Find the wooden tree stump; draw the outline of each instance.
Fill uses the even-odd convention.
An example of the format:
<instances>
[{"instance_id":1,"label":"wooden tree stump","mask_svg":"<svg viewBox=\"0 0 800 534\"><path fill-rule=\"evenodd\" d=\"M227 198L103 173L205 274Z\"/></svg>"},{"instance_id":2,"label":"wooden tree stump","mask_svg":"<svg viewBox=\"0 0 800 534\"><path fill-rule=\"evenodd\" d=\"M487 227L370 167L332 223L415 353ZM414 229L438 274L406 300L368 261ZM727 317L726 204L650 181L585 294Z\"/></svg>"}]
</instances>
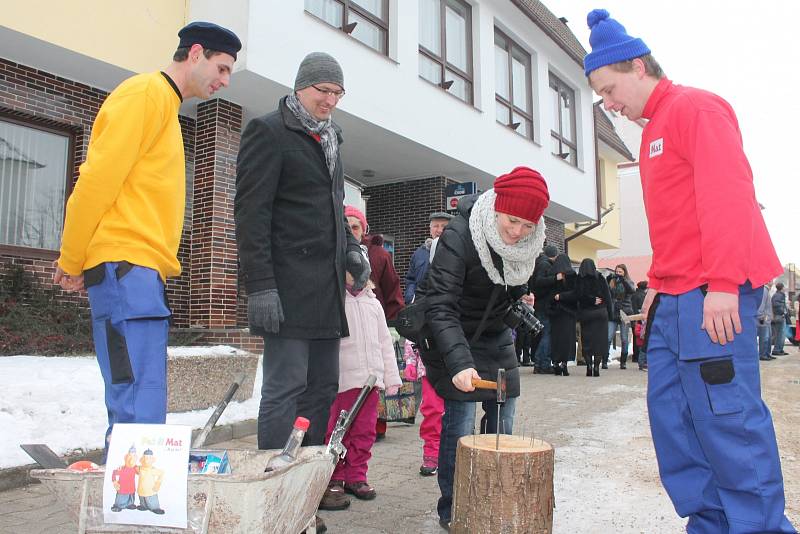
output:
<instances>
[{"instance_id":1,"label":"wooden tree stump","mask_svg":"<svg viewBox=\"0 0 800 534\"><path fill-rule=\"evenodd\" d=\"M454 480L453 511L450 532L457 534L522 534L551 534L552 530L554 499L553 479L554 467L554 449L544 441L510 435L501 435L499 449L495 449L497 435L491 434L461 437L457 448Z\"/></svg>"}]
</instances>

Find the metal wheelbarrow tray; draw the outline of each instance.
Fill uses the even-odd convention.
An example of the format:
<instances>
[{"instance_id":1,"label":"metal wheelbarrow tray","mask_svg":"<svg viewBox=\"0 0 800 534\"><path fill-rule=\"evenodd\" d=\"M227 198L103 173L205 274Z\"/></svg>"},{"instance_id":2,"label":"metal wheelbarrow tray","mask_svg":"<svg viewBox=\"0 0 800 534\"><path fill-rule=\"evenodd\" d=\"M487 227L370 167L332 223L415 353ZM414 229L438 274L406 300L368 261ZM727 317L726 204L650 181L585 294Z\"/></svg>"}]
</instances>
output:
<instances>
[{"instance_id":1,"label":"metal wheelbarrow tray","mask_svg":"<svg viewBox=\"0 0 800 534\"><path fill-rule=\"evenodd\" d=\"M276 450L249 450L227 449L231 474L189 474L187 493L187 529L136 525L106 524L103 520L103 493L104 471L78 472L62 469L44 469L31 471L31 476L39 480L66 506L77 523L79 533L190 533L194 534L265 533L288 534L300 532L313 523L315 512L335 467L334 455L325 446L301 447L297 461L283 468L265 474L264 469L270 457L280 452Z\"/></svg>"}]
</instances>

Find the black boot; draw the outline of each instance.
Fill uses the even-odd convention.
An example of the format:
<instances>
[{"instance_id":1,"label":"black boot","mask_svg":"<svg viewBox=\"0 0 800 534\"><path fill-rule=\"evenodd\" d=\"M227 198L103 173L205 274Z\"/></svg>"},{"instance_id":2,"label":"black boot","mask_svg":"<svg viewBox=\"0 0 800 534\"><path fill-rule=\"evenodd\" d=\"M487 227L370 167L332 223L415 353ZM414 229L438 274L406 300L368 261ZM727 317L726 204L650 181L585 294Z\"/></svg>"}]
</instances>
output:
<instances>
[{"instance_id":1,"label":"black boot","mask_svg":"<svg viewBox=\"0 0 800 534\"><path fill-rule=\"evenodd\" d=\"M608 356L604 356L602 360L602 363L601 368L604 369L608 369Z\"/></svg>"},{"instance_id":2,"label":"black boot","mask_svg":"<svg viewBox=\"0 0 800 534\"><path fill-rule=\"evenodd\" d=\"M561 365L561 371L563 376L569 376L569 374L567 366L567 362L563 362Z\"/></svg>"},{"instance_id":3,"label":"black boot","mask_svg":"<svg viewBox=\"0 0 800 534\"><path fill-rule=\"evenodd\" d=\"M622 353L620 357L620 369L622 370L626 369L627 354Z\"/></svg>"},{"instance_id":4,"label":"black boot","mask_svg":"<svg viewBox=\"0 0 800 534\"><path fill-rule=\"evenodd\" d=\"M562 373L562 369L559 363L557 363L557 362L553 364L553 374L556 376L560 376Z\"/></svg>"},{"instance_id":5,"label":"black boot","mask_svg":"<svg viewBox=\"0 0 800 534\"><path fill-rule=\"evenodd\" d=\"M599 363L595 363L593 369L593 376L595 377L599 377L600 373Z\"/></svg>"},{"instance_id":6,"label":"black boot","mask_svg":"<svg viewBox=\"0 0 800 534\"><path fill-rule=\"evenodd\" d=\"M586 376L592 377L593 373L592 360L592 356L591 356L586 357L585 355L586 372Z\"/></svg>"}]
</instances>

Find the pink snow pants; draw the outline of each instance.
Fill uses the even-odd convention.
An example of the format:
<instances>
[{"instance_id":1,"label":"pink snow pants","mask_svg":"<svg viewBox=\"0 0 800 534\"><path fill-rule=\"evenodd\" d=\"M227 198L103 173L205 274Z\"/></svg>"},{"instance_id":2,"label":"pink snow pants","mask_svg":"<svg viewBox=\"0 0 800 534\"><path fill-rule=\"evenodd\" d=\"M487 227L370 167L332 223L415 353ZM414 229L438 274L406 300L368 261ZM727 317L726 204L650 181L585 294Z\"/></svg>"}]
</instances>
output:
<instances>
[{"instance_id":1,"label":"pink snow pants","mask_svg":"<svg viewBox=\"0 0 800 534\"><path fill-rule=\"evenodd\" d=\"M426 458L438 459L440 439L442 426L441 422L444 411L444 400L437 393L427 377L423 377L422 382L422 401L420 407L420 411L423 415L423 419L420 425L420 438L424 441L423 450L423 457Z\"/></svg>"},{"instance_id":2,"label":"pink snow pants","mask_svg":"<svg viewBox=\"0 0 800 534\"><path fill-rule=\"evenodd\" d=\"M358 414L343 439L343 443L347 450L345 458L338 463L331 478L332 481L343 481L347 483L366 482L367 478L368 462L371 457L371 450L376 438L376 429L378 398L378 389L374 388L368 395ZM362 388L356 388L338 393L331 407L330 412L325 442L328 443L341 410L350 410Z\"/></svg>"}]
</instances>

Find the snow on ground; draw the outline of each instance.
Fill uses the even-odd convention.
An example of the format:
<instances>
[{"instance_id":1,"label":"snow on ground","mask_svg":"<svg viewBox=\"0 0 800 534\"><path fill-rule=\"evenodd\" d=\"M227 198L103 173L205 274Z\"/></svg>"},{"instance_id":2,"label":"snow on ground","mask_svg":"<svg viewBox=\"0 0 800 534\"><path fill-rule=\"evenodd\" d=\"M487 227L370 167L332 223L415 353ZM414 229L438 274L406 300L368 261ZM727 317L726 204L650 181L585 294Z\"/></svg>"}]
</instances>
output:
<instances>
[{"instance_id":1,"label":"snow on ground","mask_svg":"<svg viewBox=\"0 0 800 534\"><path fill-rule=\"evenodd\" d=\"M77 449L88 450L102 448L107 422L102 379L94 356L74 357L9 356L0 358L0 432L0 469L33 463L32 459L20 448L19 444L40 443L48 445L58 454L70 453ZM217 424L225 424L257 417L260 394L244 402L231 402ZM215 408L202 410L167 414L167 423L189 425L198 428L203 427ZM199 350L211 353L230 354L237 350L230 347L206 347ZM261 373L257 372L253 392L261 392ZM185 355L186 348L177 347L168 351L178 356ZM198 354L198 348L192 347L192 354Z\"/></svg>"}]
</instances>

